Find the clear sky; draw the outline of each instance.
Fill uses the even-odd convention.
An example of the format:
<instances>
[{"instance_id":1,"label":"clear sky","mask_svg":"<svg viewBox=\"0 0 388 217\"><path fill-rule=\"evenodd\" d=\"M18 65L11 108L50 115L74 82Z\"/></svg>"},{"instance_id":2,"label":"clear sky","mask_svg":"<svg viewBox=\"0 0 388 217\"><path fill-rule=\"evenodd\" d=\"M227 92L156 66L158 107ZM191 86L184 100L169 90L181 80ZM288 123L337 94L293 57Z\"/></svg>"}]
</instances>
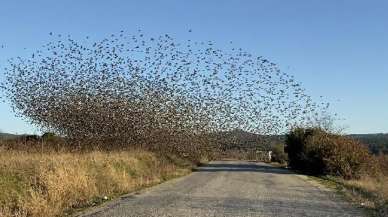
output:
<instances>
[{"instance_id":1,"label":"clear sky","mask_svg":"<svg viewBox=\"0 0 388 217\"><path fill-rule=\"evenodd\" d=\"M4 64L8 58L31 53L49 40L49 32L65 35L69 34L76 38L83 38L88 35L97 40L124 29L127 33L135 33L139 28L149 36L156 36L167 33L179 40L215 41L217 47L226 46L229 41L233 41L235 46L247 50L253 54L263 56L276 63L286 72L294 75L304 86L310 95L317 99L322 95L329 101L333 102L332 109L345 119L338 124L345 126L348 133L373 133L388 132L388 1L362 0L240 0L156 0L152 1L78 0L35 1L1 0L0 5L0 46L4 45L0 50L0 79L2 79ZM35 129L14 116L8 105L0 102L0 130L4 132L17 133L35 133Z\"/></svg>"}]
</instances>

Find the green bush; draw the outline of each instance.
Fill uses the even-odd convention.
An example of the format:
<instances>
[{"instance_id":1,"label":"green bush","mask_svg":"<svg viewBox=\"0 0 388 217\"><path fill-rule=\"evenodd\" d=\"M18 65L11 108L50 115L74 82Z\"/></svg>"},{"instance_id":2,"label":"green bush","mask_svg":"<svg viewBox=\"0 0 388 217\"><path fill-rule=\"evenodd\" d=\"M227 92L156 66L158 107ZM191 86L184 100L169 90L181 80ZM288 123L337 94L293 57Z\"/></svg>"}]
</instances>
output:
<instances>
[{"instance_id":1,"label":"green bush","mask_svg":"<svg viewBox=\"0 0 388 217\"><path fill-rule=\"evenodd\" d=\"M282 144L278 144L272 147L272 156L271 161L281 163L279 164L283 164L286 163L288 159L287 155L284 150L284 145Z\"/></svg>"},{"instance_id":2,"label":"green bush","mask_svg":"<svg viewBox=\"0 0 388 217\"><path fill-rule=\"evenodd\" d=\"M296 128L287 135L286 142L286 152L288 153L289 163L290 167L306 172L314 174L327 174L340 176L346 179L357 178L366 173L373 173L377 171L376 165L366 146L355 140L348 137L329 133L319 128L310 128L306 129L300 128Z\"/></svg>"},{"instance_id":3,"label":"green bush","mask_svg":"<svg viewBox=\"0 0 388 217\"><path fill-rule=\"evenodd\" d=\"M50 132L48 132L44 133L41 137L43 140L48 141L53 140L57 137L56 136L54 133Z\"/></svg>"}]
</instances>

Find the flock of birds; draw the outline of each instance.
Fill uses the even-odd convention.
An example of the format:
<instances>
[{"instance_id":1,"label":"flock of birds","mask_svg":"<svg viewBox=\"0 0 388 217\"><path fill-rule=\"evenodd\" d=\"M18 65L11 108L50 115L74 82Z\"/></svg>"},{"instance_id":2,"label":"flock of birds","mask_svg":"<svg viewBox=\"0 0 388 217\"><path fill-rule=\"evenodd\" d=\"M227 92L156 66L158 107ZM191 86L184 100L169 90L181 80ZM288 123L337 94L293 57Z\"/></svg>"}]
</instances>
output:
<instances>
[{"instance_id":1,"label":"flock of birds","mask_svg":"<svg viewBox=\"0 0 388 217\"><path fill-rule=\"evenodd\" d=\"M66 37L52 35L53 40L28 57L10 59L2 87L15 112L46 131L52 131L70 138L90 139L123 144L145 144L164 140L173 141L194 141L193 138L206 138L221 132L227 132L236 129L262 135L280 134L295 126L312 124L321 118L328 108L330 104L314 102L301 85L294 77L283 72L273 63L260 56L255 56L240 49L223 50L216 48L213 42L177 41L167 34L156 37L146 37L141 31L134 35L129 35L121 31L95 43L89 38L79 41Z\"/></svg>"}]
</instances>

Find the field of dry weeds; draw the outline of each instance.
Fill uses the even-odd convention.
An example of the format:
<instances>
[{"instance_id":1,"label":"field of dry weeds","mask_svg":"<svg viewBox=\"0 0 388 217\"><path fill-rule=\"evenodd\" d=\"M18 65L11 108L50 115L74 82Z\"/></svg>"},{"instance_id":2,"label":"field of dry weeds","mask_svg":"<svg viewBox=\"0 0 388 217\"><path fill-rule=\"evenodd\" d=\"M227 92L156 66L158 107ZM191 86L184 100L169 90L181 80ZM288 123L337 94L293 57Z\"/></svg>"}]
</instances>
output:
<instances>
[{"instance_id":1,"label":"field of dry weeds","mask_svg":"<svg viewBox=\"0 0 388 217\"><path fill-rule=\"evenodd\" d=\"M44 216L48 217L64 215L79 208L96 205L103 201L108 200L118 195L133 191L140 188L156 184L168 179L186 174L190 171L187 162L172 158L160 157L152 153L138 150L132 151L110 152L96 151L84 153L50 152L43 153L6 150L0 150L0 216L4 217L13 216Z\"/></svg>"},{"instance_id":2,"label":"field of dry weeds","mask_svg":"<svg viewBox=\"0 0 388 217\"><path fill-rule=\"evenodd\" d=\"M387 216L388 214L388 155L381 155L376 157L380 168L380 172L374 176L365 175L358 179L354 179L346 180L339 177L326 177L325 179L329 185L334 184L333 188L334 187L338 189L342 193L350 200L366 208L371 211L371 216Z\"/></svg>"}]
</instances>

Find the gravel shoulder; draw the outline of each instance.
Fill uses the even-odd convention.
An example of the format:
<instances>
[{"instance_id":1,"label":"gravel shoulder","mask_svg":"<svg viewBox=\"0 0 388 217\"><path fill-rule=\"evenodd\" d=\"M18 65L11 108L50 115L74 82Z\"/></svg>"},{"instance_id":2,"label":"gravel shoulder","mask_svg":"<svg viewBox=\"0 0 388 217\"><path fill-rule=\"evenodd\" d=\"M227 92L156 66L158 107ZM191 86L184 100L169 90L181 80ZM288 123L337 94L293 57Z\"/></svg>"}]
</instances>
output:
<instances>
[{"instance_id":1,"label":"gravel shoulder","mask_svg":"<svg viewBox=\"0 0 388 217\"><path fill-rule=\"evenodd\" d=\"M353 216L366 216L362 209L353 207L341 198L337 193L306 177L285 169L274 167L269 164L240 161L215 161L201 167L191 174L136 193L126 195L99 208L90 210L79 216L90 217L149 217L153 216L158 217L227 217L249 217L258 216L262 217L283 216Z\"/></svg>"}]
</instances>

